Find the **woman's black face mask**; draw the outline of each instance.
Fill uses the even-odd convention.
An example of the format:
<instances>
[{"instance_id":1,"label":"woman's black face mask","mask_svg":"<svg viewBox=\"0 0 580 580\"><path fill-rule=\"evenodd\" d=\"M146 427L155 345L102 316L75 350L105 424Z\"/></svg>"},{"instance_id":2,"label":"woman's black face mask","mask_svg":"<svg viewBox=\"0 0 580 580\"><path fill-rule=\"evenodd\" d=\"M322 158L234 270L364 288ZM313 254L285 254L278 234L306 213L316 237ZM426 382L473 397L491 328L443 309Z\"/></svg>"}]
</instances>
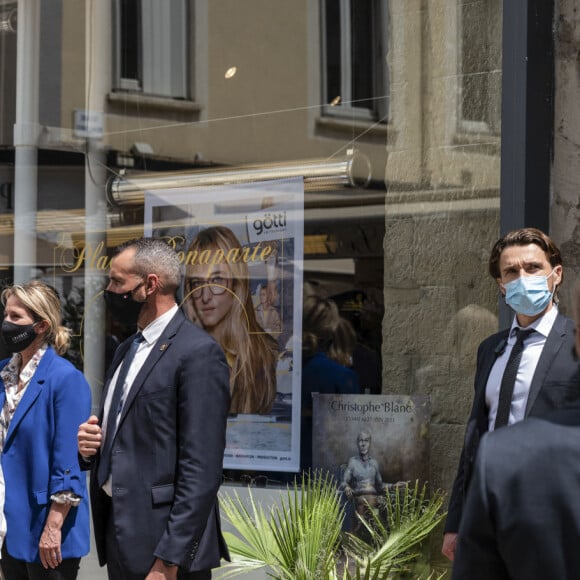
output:
<instances>
[{"instance_id":1,"label":"woman's black face mask","mask_svg":"<svg viewBox=\"0 0 580 580\"><path fill-rule=\"evenodd\" d=\"M1 333L2 339L7 351L11 354L21 352L31 345L37 335L34 328L37 323L20 325L4 320L1 326Z\"/></svg>"},{"instance_id":2,"label":"woman's black face mask","mask_svg":"<svg viewBox=\"0 0 580 580\"><path fill-rule=\"evenodd\" d=\"M144 284L144 280L131 291L124 293L117 293L107 290L104 291L104 298L107 308L114 319L121 324L127 326L132 326L136 325L144 302L139 302L133 299L133 293Z\"/></svg>"}]
</instances>

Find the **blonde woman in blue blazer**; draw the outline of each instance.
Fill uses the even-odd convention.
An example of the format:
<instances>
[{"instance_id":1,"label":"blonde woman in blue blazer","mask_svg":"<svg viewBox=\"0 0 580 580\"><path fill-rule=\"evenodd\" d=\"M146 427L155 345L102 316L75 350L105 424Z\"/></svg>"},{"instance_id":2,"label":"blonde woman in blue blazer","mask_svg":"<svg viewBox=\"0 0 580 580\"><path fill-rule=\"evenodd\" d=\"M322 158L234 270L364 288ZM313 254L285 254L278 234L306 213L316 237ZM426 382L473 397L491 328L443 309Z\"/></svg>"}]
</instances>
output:
<instances>
[{"instance_id":1,"label":"blonde woman in blue blazer","mask_svg":"<svg viewBox=\"0 0 580 580\"><path fill-rule=\"evenodd\" d=\"M70 331L61 325L61 305L58 295L51 287L39 281L32 282L7 288L0 295L5 314L0 333L6 348L13 356L0 363L0 432L1 460L5 482L5 513L7 530L0 563L5 579L29 580L47 578L54 580L74 580L77 576L81 557L89 552L89 514L85 475L79 469L76 436L78 425L91 411L90 389L81 372L61 356L68 348Z\"/></svg>"}]
</instances>

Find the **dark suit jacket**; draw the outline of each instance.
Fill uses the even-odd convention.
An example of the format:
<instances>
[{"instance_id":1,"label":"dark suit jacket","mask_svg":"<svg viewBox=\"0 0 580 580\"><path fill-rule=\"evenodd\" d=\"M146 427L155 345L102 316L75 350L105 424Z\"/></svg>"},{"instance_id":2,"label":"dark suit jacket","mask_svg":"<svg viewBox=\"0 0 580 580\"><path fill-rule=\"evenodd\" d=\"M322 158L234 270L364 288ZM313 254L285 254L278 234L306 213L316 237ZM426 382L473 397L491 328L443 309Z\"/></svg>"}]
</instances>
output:
<instances>
[{"instance_id":1,"label":"dark suit jacket","mask_svg":"<svg viewBox=\"0 0 580 580\"><path fill-rule=\"evenodd\" d=\"M229 558L221 532L217 494L221 481L226 424L229 405L229 371L222 349L208 334L190 323L179 310L161 335L136 378L125 403L112 449L111 470L113 477L112 512L123 563L132 573L145 575L150 569L156 557L173 562L190 571L210 569L219 565L220 557ZM109 499L95 481L99 455L92 465L91 484L91 499L96 545L101 565L105 564L105 537ZM131 341L131 337L120 345L106 377L106 385L101 402L100 419L108 386Z\"/></svg>"},{"instance_id":2,"label":"dark suit jacket","mask_svg":"<svg viewBox=\"0 0 580 580\"><path fill-rule=\"evenodd\" d=\"M487 434L482 439L460 527L453 571L453 579L484 580L544 580L550 578L561 580L580 579L580 406L577 402L574 407L556 412L547 418L532 418L510 428Z\"/></svg>"},{"instance_id":3,"label":"dark suit jacket","mask_svg":"<svg viewBox=\"0 0 580 580\"><path fill-rule=\"evenodd\" d=\"M574 351L574 321L558 314L541 354L531 385L525 413L526 417L541 417L552 411L561 407L580 397L580 366ZM481 343L478 349L474 401L465 434L464 444L450 500L445 527L445 532L458 532L463 506L480 439L488 429L488 413L485 401L486 384L493 364L505 345L510 330L505 330L488 338Z\"/></svg>"}]
</instances>

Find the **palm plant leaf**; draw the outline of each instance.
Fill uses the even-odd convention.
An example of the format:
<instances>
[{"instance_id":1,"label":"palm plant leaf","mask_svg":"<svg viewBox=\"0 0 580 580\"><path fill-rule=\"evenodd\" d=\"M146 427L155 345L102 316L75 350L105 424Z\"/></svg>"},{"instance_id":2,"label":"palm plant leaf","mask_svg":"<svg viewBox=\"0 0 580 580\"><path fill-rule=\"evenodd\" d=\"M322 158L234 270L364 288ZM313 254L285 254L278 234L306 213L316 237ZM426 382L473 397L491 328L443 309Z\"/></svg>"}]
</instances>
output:
<instances>
[{"instance_id":1,"label":"palm plant leaf","mask_svg":"<svg viewBox=\"0 0 580 580\"><path fill-rule=\"evenodd\" d=\"M329 475L315 474L311 476L303 476L301 489L297 484L288 489L280 504L270 507L269 519L262 508L256 504L250 491L250 511L237 493L222 499L223 510L226 518L239 534L228 533L226 539L234 561L227 566L234 568L226 573L231 575L266 565L276 571L276 578L292 580L308 579L318 577L328 579L333 578L335 573L335 556L339 548L343 515L335 484Z\"/></svg>"},{"instance_id":2,"label":"palm plant leaf","mask_svg":"<svg viewBox=\"0 0 580 580\"><path fill-rule=\"evenodd\" d=\"M346 558L341 571L342 580L384 580L409 569L409 564L418 557L420 544L444 518L445 514L440 512L444 494L435 491L429 498L426 484L420 485L418 481L413 486L397 487L386 495L386 518L370 510L370 519L360 518L370 540L366 541L351 534L342 535L341 529L344 515L335 481L326 473L304 474L300 487L297 482L282 495L280 503L272 506L267 513L255 501L250 490L248 501L243 500L237 493L220 498L225 517L237 533L225 532L232 559L221 577L228 577L259 568L268 567L268 575L279 580L309 580L317 578L331 580L338 578L337 567L342 549Z\"/></svg>"},{"instance_id":3,"label":"palm plant leaf","mask_svg":"<svg viewBox=\"0 0 580 580\"><path fill-rule=\"evenodd\" d=\"M272 527L288 578L295 580L317 577L330 578L335 566L335 555L339 545L342 511L336 496L336 487L330 478L321 474L310 476L303 476L301 489L296 485L288 493L286 500L279 506L275 506L272 513Z\"/></svg>"},{"instance_id":4,"label":"palm plant leaf","mask_svg":"<svg viewBox=\"0 0 580 580\"><path fill-rule=\"evenodd\" d=\"M267 566L275 566L279 560L277 545L272 530L269 518L265 513L261 506L257 505L252 495L249 495L250 510L237 492L233 494L228 496L224 495L220 496L220 504L226 518L238 533L236 534L224 530L224 535L233 559L231 568L225 572L224 577L233 575Z\"/></svg>"},{"instance_id":5,"label":"palm plant leaf","mask_svg":"<svg viewBox=\"0 0 580 580\"><path fill-rule=\"evenodd\" d=\"M365 527L370 538L368 542L349 534L347 542L347 552L361 568L381 571L379 577L384 578L392 571L403 571L409 562L417 558L419 554L417 547L444 518L445 514L440 512L444 498L442 492L434 492L431 497L427 497L427 486L416 481L412 488L408 483L402 488L395 488L392 493L387 493L386 510L388 523L384 525L379 516L372 512L368 522L361 518L361 522Z\"/></svg>"}]
</instances>

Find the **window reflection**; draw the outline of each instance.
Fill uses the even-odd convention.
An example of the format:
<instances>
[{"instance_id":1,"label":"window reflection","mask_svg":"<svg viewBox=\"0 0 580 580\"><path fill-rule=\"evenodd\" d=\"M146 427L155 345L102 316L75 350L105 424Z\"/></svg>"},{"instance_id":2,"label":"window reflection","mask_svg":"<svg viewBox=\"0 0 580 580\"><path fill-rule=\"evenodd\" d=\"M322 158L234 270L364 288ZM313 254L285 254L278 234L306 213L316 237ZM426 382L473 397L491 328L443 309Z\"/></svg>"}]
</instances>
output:
<instances>
[{"instance_id":1,"label":"window reflection","mask_svg":"<svg viewBox=\"0 0 580 580\"><path fill-rule=\"evenodd\" d=\"M5 284L13 282L15 247L30 228L36 236L35 253L18 264L58 288L76 339L79 366L84 352L99 362L95 386L103 379L105 365L128 330L115 327L100 307L99 287L90 276L106 274L112 247L144 233L145 199L160 189L183 186L190 177L204 181L221 174L221 183L253 182L261 171L273 171L275 180L288 176L284 170L303 159L340 169L325 178L305 165L291 176L304 176L303 278L332 300L356 332L356 345L350 357L362 390L370 394L406 392L436 393L434 413L450 423L461 423L463 410L448 399L470 383L473 349L465 349L451 320L461 313L485 312L486 328L496 319L496 297L480 264L498 230L502 1L420 3L420 10L406 2L336 0L302 3L246 0L146 2L138 0L93 3L94 10L104 11L102 21L87 12L90 35L76 3L60 3L57 11L43 5L39 51L41 75L26 80L42 96L30 135L17 123L16 110L28 93L18 95L16 34L0 36L0 277ZM276 336L282 313L277 304L268 304L268 286L253 289L252 311L264 330ZM369 162L363 180L351 179L340 163L353 149ZM15 191L31 201L24 213L33 227L15 232ZM169 235L183 225L184 213L174 208L150 219L162 222ZM39 155L31 170L15 160L23 144ZM102 119L101 132L74 125L73 119ZM95 343L83 352L87 317ZM118 186L105 202L105 181ZM186 216L200 211L193 194ZM287 335L282 347L293 346Z\"/></svg>"}]
</instances>

